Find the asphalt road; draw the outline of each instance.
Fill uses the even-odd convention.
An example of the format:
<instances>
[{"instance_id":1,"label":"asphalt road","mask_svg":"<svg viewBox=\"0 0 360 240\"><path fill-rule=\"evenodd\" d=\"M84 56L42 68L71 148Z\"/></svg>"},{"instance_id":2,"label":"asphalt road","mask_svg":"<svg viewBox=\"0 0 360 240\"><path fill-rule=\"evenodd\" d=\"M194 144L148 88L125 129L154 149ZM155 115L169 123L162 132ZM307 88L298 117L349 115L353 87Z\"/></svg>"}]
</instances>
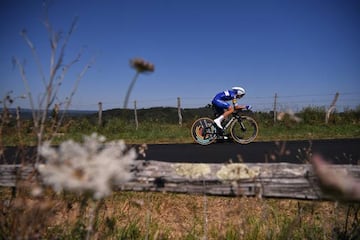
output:
<instances>
[{"instance_id":1,"label":"asphalt road","mask_svg":"<svg viewBox=\"0 0 360 240\"><path fill-rule=\"evenodd\" d=\"M312 154L316 153L320 154L331 163L338 164L360 164L360 139L339 139L335 140L323 140L301 141L271 142L256 142L246 145L242 145L235 143L226 142L203 146L196 144L176 144L148 145L148 149L146 152L145 160L156 160L170 162L210 163L225 163L230 161L235 162L255 163L268 162L266 163L277 162L304 163Z\"/></svg>"},{"instance_id":2,"label":"asphalt road","mask_svg":"<svg viewBox=\"0 0 360 240\"><path fill-rule=\"evenodd\" d=\"M264 142L256 142L245 145L229 142L215 143L207 146L203 146L196 144L149 144L145 157L139 155L139 159L164 161L169 162L207 163L221 163L234 162L257 163L266 162L270 163L275 162L305 163L311 154L317 153L321 154L330 162L337 164L360 164L360 138L356 139L317 140L307 141ZM35 158L36 149L31 147L26 147L22 149L15 147L7 147L0 159L0 164L9 163L18 163L23 160L26 162L32 162Z\"/></svg>"}]
</instances>

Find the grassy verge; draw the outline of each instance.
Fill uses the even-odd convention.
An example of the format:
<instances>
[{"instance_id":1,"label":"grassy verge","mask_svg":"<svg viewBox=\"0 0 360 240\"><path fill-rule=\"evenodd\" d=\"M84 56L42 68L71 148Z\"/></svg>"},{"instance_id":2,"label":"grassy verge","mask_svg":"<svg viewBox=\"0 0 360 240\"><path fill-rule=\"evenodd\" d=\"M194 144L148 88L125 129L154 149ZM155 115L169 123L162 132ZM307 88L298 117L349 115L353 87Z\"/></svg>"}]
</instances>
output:
<instances>
[{"instance_id":1,"label":"grassy verge","mask_svg":"<svg viewBox=\"0 0 360 240\"><path fill-rule=\"evenodd\" d=\"M234 198L163 193L118 192L100 202L96 213L93 234L93 239L236 239L337 239L341 236L352 236L354 218L356 213L354 205L336 204L332 202L322 202L279 199L261 199L241 197ZM17 223L17 234L37 234L44 239L84 239L87 231L86 225L90 215L83 215L82 202L78 197L67 194L59 196L49 192L40 198L36 198L23 193L17 199L18 203L14 205L12 210L3 205L9 198L10 193L8 189L1 189L1 206L2 214L12 213L11 217L2 218L2 228L4 223L11 224ZM29 220L42 226L38 229L28 229ZM12 235L4 231L10 229L1 228L2 234ZM48 221L40 223L40 219Z\"/></svg>"},{"instance_id":2,"label":"grassy verge","mask_svg":"<svg viewBox=\"0 0 360 240\"><path fill-rule=\"evenodd\" d=\"M258 141L279 140L303 140L326 139L354 138L360 138L360 130L359 125L344 124L340 124L336 125L332 124L327 125L323 124L316 125L302 124L297 124L291 126L277 125L270 127L263 126L262 128L260 124L260 130L259 135L257 139Z\"/></svg>"},{"instance_id":3,"label":"grassy verge","mask_svg":"<svg viewBox=\"0 0 360 240\"><path fill-rule=\"evenodd\" d=\"M181 126L177 124L149 122L140 123L137 130L134 123L130 123L117 119L111 119L100 128L86 119L81 120L71 120L67 122L54 139L54 143L56 144L68 139L73 139L79 142L84 135L88 135L95 132L105 136L108 140L123 139L126 143L133 144L140 144L145 143L149 144L158 143L192 143L193 141L190 134L190 130L192 122L185 123ZM309 124L299 123L285 124L281 123L272 125L257 121L259 122L259 134L255 141L288 140L306 140L323 139L346 138L360 138L360 128L359 124L351 124L347 123L337 124ZM3 145L8 146L16 146L21 142L27 145L36 145L36 139L29 127L18 130L15 126L11 126L4 130L3 139Z\"/></svg>"}]
</instances>

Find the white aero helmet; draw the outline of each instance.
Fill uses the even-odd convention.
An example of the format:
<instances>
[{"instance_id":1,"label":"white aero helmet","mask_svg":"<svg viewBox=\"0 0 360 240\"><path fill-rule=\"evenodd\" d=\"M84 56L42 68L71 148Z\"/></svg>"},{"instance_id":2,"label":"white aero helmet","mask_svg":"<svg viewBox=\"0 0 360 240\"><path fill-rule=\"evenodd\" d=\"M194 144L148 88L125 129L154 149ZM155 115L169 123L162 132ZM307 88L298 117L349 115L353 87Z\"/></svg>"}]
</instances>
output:
<instances>
[{"instance_id":1,"label":"white aero helmet","mask_svg":"<svg viewBox=\"0 0 360 240\"><path fill-rule=\"evenodd\" d=\"M243 97L245 94L246 93L244 88L240 87L232 87L232 91L233 90L237 92L237 96L238 95L241 97Z\"/></svg>"}]
</instances>

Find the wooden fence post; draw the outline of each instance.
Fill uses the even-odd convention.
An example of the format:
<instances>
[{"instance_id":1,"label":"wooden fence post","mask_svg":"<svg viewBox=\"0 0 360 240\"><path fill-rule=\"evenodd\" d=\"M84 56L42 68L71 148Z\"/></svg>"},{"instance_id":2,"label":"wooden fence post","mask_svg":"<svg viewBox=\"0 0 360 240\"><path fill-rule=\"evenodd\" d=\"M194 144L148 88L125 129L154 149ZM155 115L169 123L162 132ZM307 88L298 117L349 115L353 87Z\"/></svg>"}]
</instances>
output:
<instances>
[{"instance_id":1,"label":"wooden fence post","mask_svg":"<svg viewBox=\"0 0 360 240\"><path fill-rule=\"evenodd\" d=\"M19 131L21 126L20 121L20 109L19 105L16 109L16 116L17 128Z\"/></svg>"},{"instance_id":2,"label":"wooden fence post","mask_svg":"<svg viewBox=\"0 0 360 240\"><path fill-rule=\"evenodd\" d=\"M99 108L98 115L98 125L101 126L102 126L102 102L99 102L98 104Z\"/></svg>"},{"instance_id":3,"label":"wooden fence post","mask_svg":"<svg viewBox=\"0 0 360 240\"><path fill-rule=\"evenodd\" d=\"M57 123L59 119L59 113L60 109L58 108L60 108L58 104L56 104L55 103L54 108L52 112L52 117L55 124L57 124Z\"/></svg>"},{"instance_id":4,"label":"wooden fence post","mask_svg":"<svg viewBox=\"0 0 360 240\"><path fill-rule=\"evenodd\" d=\"M320 185L318 173L311 164L277 163L234 163L230 164L178 163L149 160L137 160L134 164L134 176L129 182L117 185L115 190L132 191L170 192L188 194L201 194L236 197L243 196L255 197L299 199L310 200L332 200L331 192L323 192ZM22 181L28 182L34 175L34 166L29 164L0 164L0 186L9 187L14 187ZM325 175L331 174L341 181L346 182L345 187L351 185L355 186L360 179L360 165L328 165ZM350 191L356 188L344 188L350 190L346 193L342 193L354 198L358 196L356 190ZM338 188L339 185L329 184L339 192L344 190ZM336 196L342 198L341 193ZM338 172L340 175L333 175ZM348 173L345 175L340 173Z\"/></svg>"},{"instance_id":5,"label":"wooden fence post","mask_svg":"<svg viewBox=\"0 0 360 240\"><path fill-rule=\"evenodd\" d=\"M137 103L135 99L134 104L134 110L135 120L136 130L138 130L138 124L137 109Z\"/></svg>"},{"instance_id":6,"label":"wooden fence post","mask_svg":"<svg viewBox=\"0 0 360 240\"><path fill-rule=\"evenodd\" d=\"M177 100L178 115L179 119L179 125L182 126L182 121L181 108L181 104L180 97L178 97Z\"/></svg>"},{"instance_id":7,"label":"wooden fence post","mask_svg":"<svg viewBox=\"0 0 360 240\"><path fill-rule=\"evenodd\" d=\"M276 123L277 119L277 96L278 98L277 93L275 93L274 102L274 110L273 108L274 116L274 125Z\"/></svg>"},{"instance_id":8,"label":"wooden fence post","mask_svg":"<svg viewBox=\"0 0 360 240\"><path fill-rule=\"evenodd\" d=\"M325 119L325 123L328 124L329 119L331 112L333 112L335 109L335 105L338 99L339 95L339 94L337 91L332 102L329 108L326 113Z\"/></svg>"}]
</instances>

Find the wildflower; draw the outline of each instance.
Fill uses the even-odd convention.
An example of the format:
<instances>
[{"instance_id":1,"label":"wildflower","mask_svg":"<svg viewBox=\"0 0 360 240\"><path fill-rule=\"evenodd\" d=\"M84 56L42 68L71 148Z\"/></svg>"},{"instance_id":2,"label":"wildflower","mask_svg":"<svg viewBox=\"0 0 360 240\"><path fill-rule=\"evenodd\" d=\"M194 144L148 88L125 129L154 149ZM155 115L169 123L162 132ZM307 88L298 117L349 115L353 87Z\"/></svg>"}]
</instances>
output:
<instances>
[{"instance_id":1,"label":"wildflower","mask_svg":"<svg viewBox=\"0 0 360 240\"><path fill-rule=\"evenodd\" d=\"M133 87L138 77L141 73L147 73L154 72L155 68L154 64L151 63L142 59L143 58L135 58L130 60L130 66L136 70L136 73L132 81L131 82L126 94L124 102L124 108L127 108L128 101Z\"/></svg>"},{"instance_id":2,"label":"wildflower","mask_svg":"<svg viewBox=\"0 0 360 240\"><path fill-rule=\"evenodd\" d=\"M122 184L130 180L132 177L131 169L137 154L134 149L127 150L125 143L122 141L114 141L104 144L106 138L95 133L90 136L85 136L82 144L71 140L64 142L56 149L50 146L49 142L44 143L38 150L40 155L46 159L46 164L39 165L38 169L45 184L52 186L55 191L59 192L66 190L79 193L90 192L95 199L100 199L110 194L111 190L112 184Z\"/></svg>"},{"instance_id":3,"label":"wildflower","mask_svg":"<svg viewBox=\"0 0 360 240\"><path fill-rule=\"evenodd\" d=\"M154 64L153 64L150 62L143 60L145 59L139 58L133 58L135 59L130 60L130 64L132 68L136 69L136 71L141 72L154 72L155 69Z\"/></svg>"}]
</instances>

